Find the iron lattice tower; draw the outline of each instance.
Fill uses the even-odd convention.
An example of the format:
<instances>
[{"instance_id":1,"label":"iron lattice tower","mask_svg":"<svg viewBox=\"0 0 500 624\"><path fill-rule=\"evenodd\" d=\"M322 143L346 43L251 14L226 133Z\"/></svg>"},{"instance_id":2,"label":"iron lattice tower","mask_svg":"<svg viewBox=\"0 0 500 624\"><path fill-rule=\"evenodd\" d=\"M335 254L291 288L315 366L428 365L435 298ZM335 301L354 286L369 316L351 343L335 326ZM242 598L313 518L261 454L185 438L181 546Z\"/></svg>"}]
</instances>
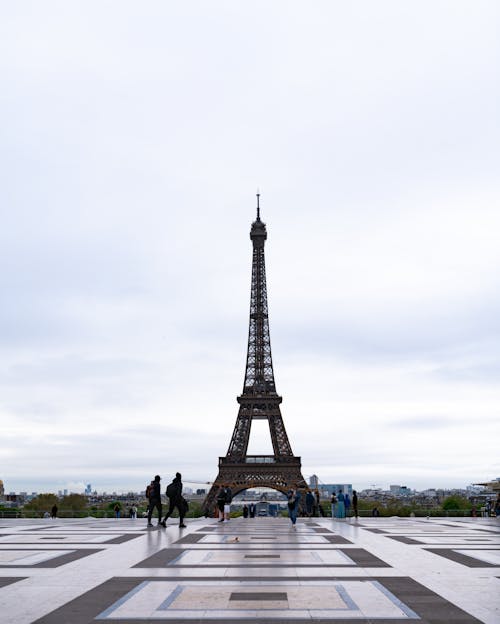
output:
<instances>
[{"instance_id":1,"label":"iron lattice tower","mask_svg":"<svg viewBox=\"0 0 500 624\"><path fill-rule=\"evenodd\" d=\"M221 485L230 485L234 495L243 490L253 487L266 487L285 492L295 483L302 487L306 484L301 472L301 458L293 455L280 410L282 399L276 392L272 360L269 326L264 248L267 237L266 225L260 219L259 193L257 196L257 219L252 223L250 235L253 247L250 312L247 356L243 392L237 399L239 406L237 419L226 456L219 458L219 472L205 500L204 506L207 511L211 511L215 504L216 495ZM268 420L274 455L247 455L252 420Z\"/></svg>"}]
</instances>

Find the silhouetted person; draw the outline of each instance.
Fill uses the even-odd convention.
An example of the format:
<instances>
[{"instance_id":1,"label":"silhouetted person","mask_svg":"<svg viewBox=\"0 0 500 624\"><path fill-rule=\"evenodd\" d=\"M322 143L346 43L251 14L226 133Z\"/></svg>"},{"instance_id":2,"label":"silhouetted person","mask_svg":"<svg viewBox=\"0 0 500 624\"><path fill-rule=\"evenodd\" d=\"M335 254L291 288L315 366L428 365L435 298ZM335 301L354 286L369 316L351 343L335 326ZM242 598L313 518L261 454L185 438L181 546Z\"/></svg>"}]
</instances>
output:
<instances>
[{"instance_id":1,"label":"silhouetted person","mask_svg":"<svg viewBox=\"0 0 500 624\"><path fill-rule=\"evenodd\" d=\"M56 519L57 517L58 508L56 504L54 504L51 509L51 517L52 519Z\"/></svg>"},{"instance_id":2,"label":"silhouetted person","mask_svg":"<svg viewBox=\"0 0 500 624\"><path fill-rule=\"evenodd\" d=\"M225 493L224 514L224 519L227 521L231 520L230 519L230 515L232 498L232 491L230 487L226 485L225 489Z\"/></svg>"},{"instance_id":3,"label":"silhouetted person","mask_svg":"<svg viewBox=\"0 0 500 624\"><path fill-rule=\"evenodd\" d=\"M159 475L156 475L153 482L151 484L149 492L148 522L147 526L153 526L151 521L153 512L155 508L158 510L158 526L161 522L162 513L161 492L161 488L160 484L161 478Z\"/></svg>"},{"instance_id":4,"label":"silhouetted person","mask_svg":"<svg viewBox=\"0 0 500 624\"><path fill-rule=\"evenodd\" d=\"M225 485L221 485L221 486L217 494L216 500L218 512L219 522L223 522L225 518L224 510L226 502L226 489Z\"/></svg>"},{"instance_id":5,"label":"silhouetted person","mask_svg":"<svg viewBox=\"0 0 500 624\"><path fill-rule=\"evenodd\" d=\"M178 471L175 476L175 477L166 489L166 494L169 499L169 509L162 522L161 523L163 527L166 527L166 522L173 512L176 507L179 514L179 528L185 528L184 519L186 508L184 500L182 496L182 491L183 487L181 479L181 475Z\"/></svg>"},{"instance_id":6,"label":"silhouetted person","mask_svg":"<svg viewBox=\"0 0 500 624\"><path fill-rule=\"evenodd\" d=\"M306 513L307 516L310 517L313 515L313 509L315 502L315 498L313 494L310 490L308 490L305 497Z\"/></svg>"},{"instance_id":7,"label":"silhouetted person","mask_svg":"<svg viewBox=\"0 0 500 624\"><path fill-rule=\"evenodd\" d=\"M294 529L296 528L296 524L301 494L297 487L293 487L287 494L288 506L288 514L292 524L292 528Z\"/></svg>"},{"instance_id":8,"label":"silhouetted person","mask_svg":"<svg viewBox=\"0 0 500 624\"><path fill-rule=\"evenodd\" d=\"M356 490L354 490L353 493L352 502L353 512L356 519L358 518L358 498Z\"/></svg>"},{"instance_id":9,"label":"silhouetted person","mask_svg":"<svg viewBox=\"0 0 500 624\"><path fill-rule=\"evenodd\" d=\"M342 491L339 491L337 495L336 518L341 519L345 518L345 499L344 495Z\"/></svg>"},{"instance_id":10,"label":"silhouetted person","mask_svg":"<svg viewBox=\"0 0 500 624\"><path fill-rule=\"evenodd\" d=\"M347 492L344 496L345 513L346 517L349 517L349 512L351 504L351 501L348 493Z\"/></svg>"}]
</instances>

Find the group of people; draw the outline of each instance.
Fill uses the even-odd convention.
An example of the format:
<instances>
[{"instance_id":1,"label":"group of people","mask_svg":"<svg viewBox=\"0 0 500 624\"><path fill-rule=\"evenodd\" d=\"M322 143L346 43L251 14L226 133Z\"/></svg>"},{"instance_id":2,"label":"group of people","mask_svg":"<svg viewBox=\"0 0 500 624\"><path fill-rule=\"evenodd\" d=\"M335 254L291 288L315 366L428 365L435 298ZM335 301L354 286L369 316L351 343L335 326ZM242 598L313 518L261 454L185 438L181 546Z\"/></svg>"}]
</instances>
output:
<instances>
[{"instance_id":1,"label":"group of people","mask_svg":"<svg viewBox=\"0 0 500 624\"><path fill-rule=\"evenodd\" d=\"M188 508L188 504L182 494L183 487L181 474L177 472L174 478L166 489L166 493L169 503L169 509L162 520L163 513L161 497L161 477L157 474L146 489L146 496L148 500L148 506L147 527L153 527L152 519L155 508L158 514L158 526L166 527L166 522L173 512L177 509L179 514L179 528L187 528L183 521Z\"/></svg>"},{"instance_id":2,"label":"group of people","mask_svg":"<svg viewBox=\"0 0 500 624\"><path fill-rule=\"evenodd\" d=\"M244 505L242 510L244 519L245 518L255 518L256 512L257 509L255 504L253 502L249 504L251 505Z\"/></svg>"},{"instance_id":3,"label":"group of people","mask_svg":"<svg viewBox=\"0 0 500 624\"><path fill-rule=\"evenodd\" d=\"M332 518L345 518L349 513L351 505L354 517L358 519L358 500L357 493L354 489L352 499L350 498L348 493L344 494L340 489L337 494L333 493L331 497L331 512ZM298 515L301 509L301 504L302 494L298 486L297 484L287 492L288 514L292 524L292 528L295 528ZM305 494L305 515L310 518L316 513L324 515L323 509L320 504L319 493L315 494L308 488Z\"/></svg>"},{"instance_id":4,"label":"group of people","mask_svg":"<svg viewBox=\"0 0 500 624\"><path fill-rule=\"evenodd\" d=\"M343 493L341 489L337 493L333 492L331 496L331 517L342 519L350 516L351 505L352 507L353 514L356 519L358 518L358 499L356 490L353 490L352 501L348 493Z\"/></svg>"}]
</instances>

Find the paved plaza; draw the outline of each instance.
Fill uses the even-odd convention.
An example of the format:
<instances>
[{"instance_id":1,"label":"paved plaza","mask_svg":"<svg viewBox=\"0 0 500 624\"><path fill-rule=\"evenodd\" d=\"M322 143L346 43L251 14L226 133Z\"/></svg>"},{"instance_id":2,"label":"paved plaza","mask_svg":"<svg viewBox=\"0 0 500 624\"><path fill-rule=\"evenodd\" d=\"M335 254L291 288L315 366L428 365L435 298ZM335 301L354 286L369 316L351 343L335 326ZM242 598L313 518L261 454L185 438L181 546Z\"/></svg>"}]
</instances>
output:
<instances>
[{"instance_id":1,"label":"paved plaza","mask_svg":"<svg viewBox=\"0 0 500 624\"><path fill-rule=\"evenodd\" d=\"M167 622L238 622L246 619L261 623L312 622L399 624L412 620L428 623L500 623L500 521L493 519L401 519L394 517L341 521L327 518L299 520L294 531L286 518L233 519L222 524L212 519L187 520L187 529L180 529L173 518L167 528L146 529L146 520L119 519L49 520L0 520L0 623L62 624Z\"/></svg>"}]
</instances>

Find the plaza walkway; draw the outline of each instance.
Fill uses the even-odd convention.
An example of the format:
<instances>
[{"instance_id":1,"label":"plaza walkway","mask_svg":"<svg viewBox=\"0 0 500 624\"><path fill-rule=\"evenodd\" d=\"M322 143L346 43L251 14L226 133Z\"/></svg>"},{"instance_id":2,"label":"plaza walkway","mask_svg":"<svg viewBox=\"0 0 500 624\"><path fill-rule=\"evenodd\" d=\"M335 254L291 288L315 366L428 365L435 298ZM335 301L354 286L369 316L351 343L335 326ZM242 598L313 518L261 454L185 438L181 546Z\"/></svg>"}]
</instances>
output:
<instances>
[{"instance_id":1,"label":"plaza walkway","mask_svg":"<svg viewBox=\"0 0 500 624\"><path fill-rule=\"evenodd\" d=\"M179 529L174 519L166 529L146 529L146 520L0 520L0 623L81 624L101 622L126 624L165 621L174 623L255 621L261 623L350 622L396 624L415 620L424 623L475 623L500 624L500 521L476 518L465 520L380 518L344 521L322 519L299 520L295 531L286 518L233 519L223 524L211 519L187 520L187 529Z\"/></svg>"}]
</instances>

